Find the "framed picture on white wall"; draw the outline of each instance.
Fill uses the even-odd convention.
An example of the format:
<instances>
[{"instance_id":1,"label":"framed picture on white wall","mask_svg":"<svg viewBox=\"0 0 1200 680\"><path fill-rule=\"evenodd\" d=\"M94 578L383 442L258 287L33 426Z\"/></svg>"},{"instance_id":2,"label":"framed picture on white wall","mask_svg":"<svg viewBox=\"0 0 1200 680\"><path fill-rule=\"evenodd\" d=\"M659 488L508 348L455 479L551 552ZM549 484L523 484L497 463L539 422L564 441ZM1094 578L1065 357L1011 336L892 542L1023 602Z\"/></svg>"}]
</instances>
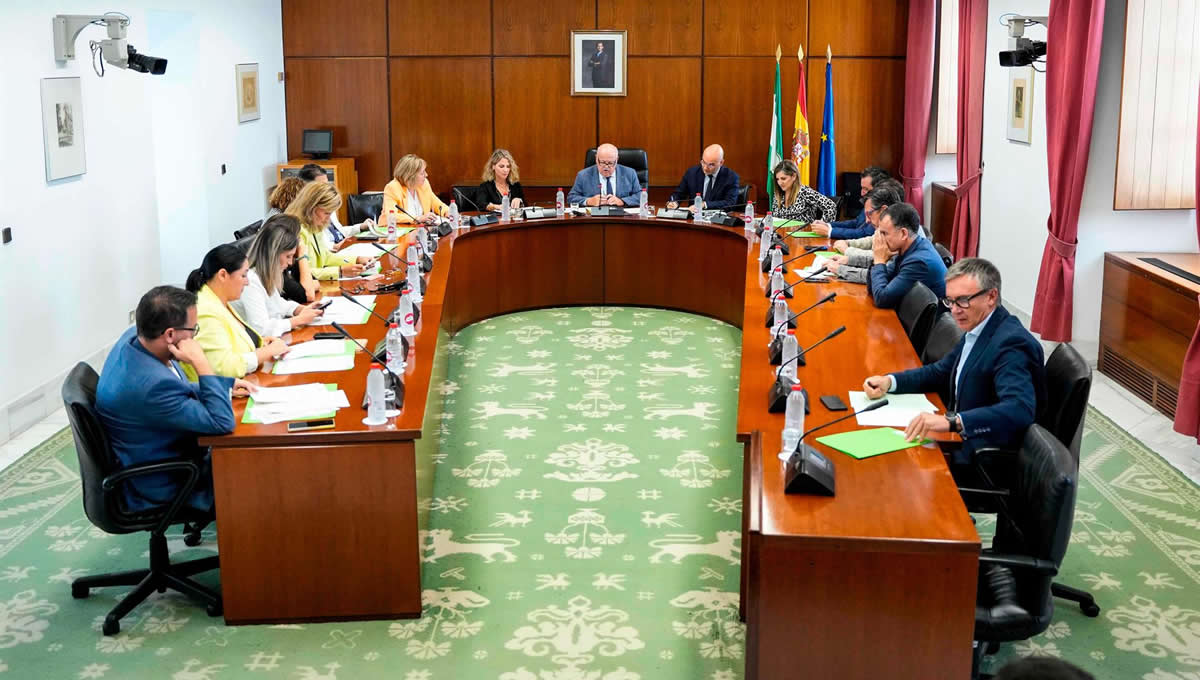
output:
<instances>
[{"instance_id":1,"label":"framed picture on white wall","mask_svg":"<svg viewBox=\"0 0 1200 680\"><path fill-rule=\"evenodd\" d=\"M1019 68L1009 68L1009 86L1008 111L1005 119L1007 123L1007 140L1028 144L1031 144L1034 83L1035 72L1030 66Z\"/></svg>"},{"instance_id":2,"label":"framed picture on white wall","mask_svg":"<svg viewBox=\"0 0 1200 680\"><path fill-rule=\"evenodd\" d=\"M626 30L572 30L571 35L571 96L626 96Z\"/></svg>"},{"instance_id":3,"label":"framed picture on white wall","mask_svg":"<svg viewBox=\"0 0 1200 680\"><path fill-rule=\"evenodd\" d=\"M237 104L238 122L245 122L261 119L259 93L259 84L258 63L236 65Z\"/></svg>"},{"instance_id":4,"label":"framed picture on white wall","mask_svg":"<svg viewBox=\"0 0 1200 680\"><path fill-rule=\"evenodd\" d=\"M41 97L44 138L45 164L47 182L84 174L86 170L86 165L80 78L76 77L46 78L41 80Z\"/></svg>"}]
</instances>

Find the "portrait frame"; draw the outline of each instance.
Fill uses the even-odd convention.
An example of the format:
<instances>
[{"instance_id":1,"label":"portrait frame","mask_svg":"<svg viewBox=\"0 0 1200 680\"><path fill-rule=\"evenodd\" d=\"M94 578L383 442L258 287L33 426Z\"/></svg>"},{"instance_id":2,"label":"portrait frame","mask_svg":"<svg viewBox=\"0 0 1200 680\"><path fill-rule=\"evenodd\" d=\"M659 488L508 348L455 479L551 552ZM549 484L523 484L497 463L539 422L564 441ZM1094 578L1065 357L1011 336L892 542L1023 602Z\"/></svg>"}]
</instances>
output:
<instances>
[{"instance_id":1,"label":"portrait frame","mask_svg":"<svg viewBox=\"0 0 1200 680\"><path fill-rule=\"evenodd\" d=\"M1031 145L1032 133L1033 99L1035 87L1035 72L1031 66L1009 69L1008 106L1005 117L1007 130L1007 139L1011 141Z\"/></svg>"},{"instance_id":2,"label":"portrait frame","mask_svg":"<svg viewBox=\"0 0 1200 680\"><path fill-rule=\"evenodd\" d=\"M623 30L572 30L570 34L571 54L571 96L627 96L627 32ZM602 59L600 64L594 63L593 58L602 52L611 55L607 61ZM601 83L594 83L593 78L601 78ZM598 44L604 46L600 50Z\"/></svg>"},{"instance_id":3,"label":"portrait frame","mask_svg":"<svg viewBox=\"0 0 1200 680\"><path fill-rule=\"evenodd\" d=\"M261 103L260 94L259 65L255 63L249 63L235 65L238 122L241 123L261 119L260 107Z\"/></svg>"},{"instance_id":4,"label":"portrait frame","mask_svg":"<svg viewBox=\"0 0 1200 680\"><path fill-rule=\"evenodd\" d=\"M41 79L41 95L46 181L53 181L86 173L86 161L81 88L81 79L77 77L58 77Z\"/></svg>"}]
</instances>

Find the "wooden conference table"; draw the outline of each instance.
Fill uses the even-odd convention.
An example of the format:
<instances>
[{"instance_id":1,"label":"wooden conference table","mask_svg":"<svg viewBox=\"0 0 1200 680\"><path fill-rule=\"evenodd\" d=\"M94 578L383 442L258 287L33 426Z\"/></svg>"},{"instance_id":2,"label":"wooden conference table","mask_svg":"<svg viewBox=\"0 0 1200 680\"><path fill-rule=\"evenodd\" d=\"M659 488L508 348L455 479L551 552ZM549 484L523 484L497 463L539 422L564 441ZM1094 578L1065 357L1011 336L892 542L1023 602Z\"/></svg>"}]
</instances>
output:
<instances>
[{"instance_id":1,"label":"wooden conference table","mask_svg":"<svg viewBox=\"0 0 1200 680\"><path fill-rule=\"evenodd\" d=\"M238 425L233 435L202 440L212 448L225 618L230 624L411 617L421 612L419 529L428 526L416 499L429 497L441 402L433 388L444 378L446 353L435 351L449 336L479 320L519 310L575 305L649 306L702 314L743 328L737 437L745 446L741 596L747 630L747 677L898 678L964 677L969 673L979 540L938 448L926 445L858 462L817 444L838 469L836 497L784 496L778 452L783 415L766 413L766 394L774 375L767 359L766 299L755 244L748 243L741 229L657 219L587 217L528 221L460 231L441 241L428 282L415 348L405 371L406 397L402 413L386 426L364 426L359 408L339 409L334 430L289 435L285 425ZM874 308L863 286L833 282L796 286L793 312L835 289L839 298L801 317L797 336L806 347L840 324L848 331L813 351L798 376L813 398L860 388L865 376L919 365L894 312ZM359 353L353 371L280 376L257 374L261 385L335 381L355 406L363 395L369 358ZM385 334L381 321L348 328L374 345ZM809 427L837 416L815 402ZM386 316L396 304L396 295L380 295L375 310ZM826 429L826 433L856 429L853 419ZM307 339L319 328L297 331L295 341ZM792 240L793 251L818 240Z\"/></svg>"}]
</instances>

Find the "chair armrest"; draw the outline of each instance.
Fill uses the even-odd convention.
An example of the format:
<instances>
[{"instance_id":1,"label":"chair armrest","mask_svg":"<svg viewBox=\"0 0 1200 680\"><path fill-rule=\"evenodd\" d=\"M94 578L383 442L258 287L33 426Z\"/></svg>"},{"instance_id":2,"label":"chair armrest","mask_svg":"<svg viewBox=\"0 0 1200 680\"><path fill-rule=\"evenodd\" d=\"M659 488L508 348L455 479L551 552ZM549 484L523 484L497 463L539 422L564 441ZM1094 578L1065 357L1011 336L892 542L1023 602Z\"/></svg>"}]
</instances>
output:
<instances>
[{"instance_id":1,"label":"chair armrest","mask_svg":"<svg viewBox=\"0 0 1200 680\"><path fill-rule=\"evenodd\" d=\"M1014 568L1033 570L1053 576L1058 573L1058 566L1049 561L1022 555L995 553L982 553L979 558L981 564L994 564Z\"/></svg>"},{"instance_id":2,"label":"chair armrest","mask_svg":"<svg viewBox=\"0 0 1200 680\"><path fill-rule=\"evenodd\" d=\"M981 447L974 450L972 455L975 461L982 463L986 463L998 458L1015 458L1017 451L1010 449L1006 449L998 447Z\"/></svg>"},{"instance_id":3,"label":"chair armrest","mask_svg":"<svg viewBox=\"0 0 1200 680\"><path fill-rule=\"evenodd\" d=\"M1006 489L981 489L965 487L959 487L958 490L961 495L973 495L987 497L997 497L1001 498L1008 497L1011 493Z\"/></svg>"},{"instance_id":4,"label":"chair armrest","mask_svg":"<svg viewBox=\"0 0 1200 680\"><path fill-rule=\"evenodd\" d=\"M188 475L174 497L153 532L162 534L174 523L174 519L190 496L199 476L199 467L195 462L184 460L175 460L130 466L114 473L103 480L101 485L106 494L114 491L118 485L130 479L148 474L182 472Z\"/></svg>"}]
</instances>

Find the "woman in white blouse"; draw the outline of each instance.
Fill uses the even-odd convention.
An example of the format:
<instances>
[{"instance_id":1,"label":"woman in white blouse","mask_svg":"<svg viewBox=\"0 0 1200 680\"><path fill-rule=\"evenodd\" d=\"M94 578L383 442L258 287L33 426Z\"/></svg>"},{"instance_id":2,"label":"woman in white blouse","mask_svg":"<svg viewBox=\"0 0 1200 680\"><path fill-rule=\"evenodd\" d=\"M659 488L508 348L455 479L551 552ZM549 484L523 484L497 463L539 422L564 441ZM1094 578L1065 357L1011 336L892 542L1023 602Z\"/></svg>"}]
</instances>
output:
<instances>
[{"instance_id":1,"label":"woman in white blouse","mask_svg":"<svg viewBox=\"0 0 1200 680\"><path fill-rule=\"evenodd\" d=\"M231 303L246 323L262 336L279 337L297 327L305 325L320 317L322 312L311 304L303 305L284 299L281 295L283 272L294 261L299 243L300 222L291 215L274 215L265 222L251 245L248 256L250 268L247 274L248 282L239 299Z\"/></svg>"}]
</instances>

